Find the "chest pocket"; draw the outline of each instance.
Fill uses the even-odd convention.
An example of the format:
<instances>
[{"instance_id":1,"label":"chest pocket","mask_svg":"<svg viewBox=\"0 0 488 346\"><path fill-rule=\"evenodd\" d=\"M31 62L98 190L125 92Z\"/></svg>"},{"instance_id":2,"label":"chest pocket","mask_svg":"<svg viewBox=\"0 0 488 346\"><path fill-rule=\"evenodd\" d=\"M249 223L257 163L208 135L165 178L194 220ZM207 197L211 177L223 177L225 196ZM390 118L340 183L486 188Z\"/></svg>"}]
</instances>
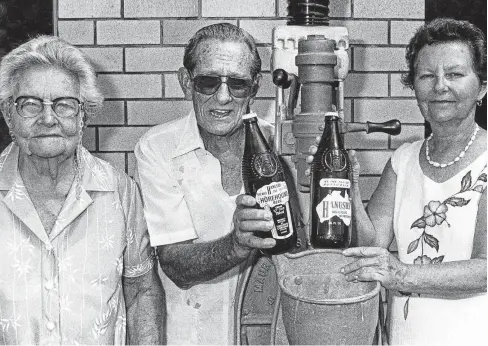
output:
<instances>
[{"instance_id":1,"label":"chest pocket","mask_svg":"<svg viewBox=\"0 0 488 346\"><path fill-rule=\"evenodd\" d=\"M194 227L199 237L197 241L206 241L213 240L225 235L229 232L235 205L226 192L222 189L220 164L217 159L200 148L187 154L177 157L172 160L172 167L174 176L184 193L184 197L190 212Z\"/></svg>"}]
</instances>

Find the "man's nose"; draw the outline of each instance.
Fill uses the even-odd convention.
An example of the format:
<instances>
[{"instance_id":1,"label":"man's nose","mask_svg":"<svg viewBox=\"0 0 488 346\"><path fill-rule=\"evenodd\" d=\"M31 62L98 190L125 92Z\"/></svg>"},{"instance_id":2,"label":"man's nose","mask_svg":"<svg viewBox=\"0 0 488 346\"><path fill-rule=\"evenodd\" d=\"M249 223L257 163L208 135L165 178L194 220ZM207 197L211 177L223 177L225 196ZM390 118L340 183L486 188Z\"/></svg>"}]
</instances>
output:
<instances>
[{"instance_id":1,"label":"man's nose","mask_svg":"<svg viewBox=\"0 0 488 346\"><path fill-rule=\"evenodd\" d=\"M436 76L435 80L434 91L438 93L442 93L448 90L448 82L445 77L446 76L440 75L438 76Z\"/></svg>"},{"instance_id":2,"label":"man's nose","mask_svg":"<svg viewBox=\"0 0 488 346\"><path fill-rule=\"evenodd\" d=\"M216 92L215 96L217 100L220 104L226 104L232 101L232 96L230 93L227 83L224 82L223 81Z\"/></svg>"}]
</instances>

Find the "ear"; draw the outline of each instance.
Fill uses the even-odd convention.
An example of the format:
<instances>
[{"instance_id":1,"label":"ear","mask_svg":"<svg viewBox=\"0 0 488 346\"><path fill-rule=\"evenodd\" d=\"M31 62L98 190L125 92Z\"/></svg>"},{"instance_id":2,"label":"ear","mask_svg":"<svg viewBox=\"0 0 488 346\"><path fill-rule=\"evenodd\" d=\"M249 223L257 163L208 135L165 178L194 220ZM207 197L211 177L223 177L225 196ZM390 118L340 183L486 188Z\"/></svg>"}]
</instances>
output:
<instances>
[{"instance_id":1,"label":"ear","mask_svg":"<svg viewBox=\"0 0 488 346\"><path fill-rule=\"evenodd\" d=\"M180 85L181 88L185 96L186 101L187 100L192 100L193 90L192 81L190 75L188 71L185 67L181 67L178 71L178 78Z\"/></svg>"},{"instance_id":2,"label":"ear","mask_svg":"<svg viewBox=\"0 0 488 346\"><path fill-rule=\"evenodd\" d=\"M261 73L258 73L255 78L253 89L250 99L249 104L253 104L258 91L259 90L262 79L262 77Z\"/></svg>"},{"instance_id":3,"label":"ear","mask_svg":"<svg viewBox=\"0 0 488 346\"><path fill-rule=\"evenodd\" d=\"M11 117L10 108L11 104L10 101L5 101L0 104L0 110L1 114L0 116L4 116L3 117L8 127L11 128Z\"/></svg>"},{"instance_id":4,"label":"ear","mask_svg":"<svg viewBox=\"0 0 488 346\"><path fill-rule=\"evenodd\" d=\"M483 81L481 87L481 89L479 93L478 100L482 100L486 94L487 92L487 82L485 81Z\"/></svg>"}]
</instances>

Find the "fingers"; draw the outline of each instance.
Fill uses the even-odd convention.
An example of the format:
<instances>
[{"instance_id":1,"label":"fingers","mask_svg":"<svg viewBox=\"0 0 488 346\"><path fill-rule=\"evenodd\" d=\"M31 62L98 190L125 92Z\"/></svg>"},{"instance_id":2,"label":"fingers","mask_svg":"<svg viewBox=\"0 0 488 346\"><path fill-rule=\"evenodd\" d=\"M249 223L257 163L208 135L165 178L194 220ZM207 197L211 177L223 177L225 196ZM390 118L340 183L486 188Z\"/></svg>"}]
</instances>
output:
<instances>
[{"instance_id":1,"label":"fingers","mask_svg":"<svg viewBox=\"0 0 488 346\"><path fill-rule=\"evenodd\" d=\"M236 204L237 208L248 207L253 207L256 205L256 201L255 198L249 195L242 194L236 197Z\"/></svg>"},{"instance_id":2,"label":"fingers","mask_svg":"<svg viewBox=\"0 0 488 346\"><path fill-rule=\"evenodd\" d=\"M246 208L244 209L240 209L240 210L236 212L239 220L272 220L272 214L270 210L254 208Z\"/></svg>"},{"instance_id":3,"label":"fingers","mask_svg":"<svg viewBox=\"0 0 488 346\"><path fill-rule=\"evenodd\" d=\"M360 270L345 276L346 281L351 282L363 282L376 281L383 282L385 278L383 274L378 270L375 268L369 267L371 268L364 268Z\"/></svg>"},{"instance_id":4,"label":"fingers","mask_svg":"<svg viewBox=\"0 0 488 346\"><path fill-rule=\"evenodd\" d=\"M276 244L276 240L272 238L262 238L255 236L251 233L250 232L247 236L240 239L238 237L238 243L242 246L249 247L247 248L266 249L273 248Z\"/></svg>"},{"instance_id":5,"label":"fingers","mask_svg":"<svg viewBox=\"0 0 488 346\"><path fill-rule=\"evenodd\" d=\"M380 247L352 247L354 248L350 248L343 250L342 254L347 257L371 257L384 255L389 252L385 249Z\"/></svg>"},{"instance_id":6,"label":"fingers","mask_svg":"<svg viewBox=\"0 0 488 346\"><path fill-rule=\"evenodd\" d=\"M316 154L317 150L317 146L315 145L311 145L309 148L309 154L311 154L307 156L305 160L308 165L311 165L314 159L314 155ZM310 168L309 168L304 171L305 176L310 176L311 174ZM316 143L318 144L320 141L321 136L319 136L315 138Z\"/></svg>"},{"instance_id":7,"label":"fingers","mask_svg":"<svg viewBox=\"0 0 488 346\"><path fill-rule=\"evenodd\" d=\"M340 272L347 275L348 274L352 273L365 267L376 266L380 265L378 257L373 257L371 258L362 258L356 261L352 262L345 266L341 268Z\"/></svg>"},{"instance_id":8,"label":"fingers","mask_svg":"<svg viewBox=\"0 0 488 346\"><path fill-rule=\"evenodd\" d=\"M272 238L271 231L274 225L272 214L269 208L263 209L257 207L256 201L252 196L244 195L237 196L236 203L237 207L234 213L234 234L233 236L236 243L243 248L252 248L265 249L275 247L276 241ZM263 237L256 236L255 232L259 232Z\"/></svg>"},{"instance_id":9,"label":"fingers","mask_svg":"<svg viewBox=\"0 0 488 346\"><path fill-rule=\"evenodd\" d=\"M360 165L358 160L357 159L355 150L349 150L348 152L351 163L352 168L351 173L353 182L357 183L359 181L360 169Z\"/></svg>"}]
</instances>

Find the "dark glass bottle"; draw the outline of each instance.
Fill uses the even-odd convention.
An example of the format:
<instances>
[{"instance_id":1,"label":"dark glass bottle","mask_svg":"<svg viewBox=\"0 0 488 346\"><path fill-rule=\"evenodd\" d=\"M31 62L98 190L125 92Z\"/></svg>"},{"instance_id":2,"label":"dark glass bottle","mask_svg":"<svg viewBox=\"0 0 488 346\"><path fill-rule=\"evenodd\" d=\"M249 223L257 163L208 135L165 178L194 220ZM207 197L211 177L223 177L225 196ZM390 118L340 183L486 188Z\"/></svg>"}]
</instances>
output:
<instances>
[{"instance_id":1,"label":"dark glass bottle","mask_svg":"<svg viewBox=\"0 0 488 346\"><path fill-rule=\"evenodd\" d=\"M271 211L275 225L270 235L260 232L256 232L256 235L262 237L268 237L272 236L277 242L274 248L261 250L264 254L271 255L279 254L290 251L295 245L297 240L297 236L289 200L289 194L284 175L283 168L277 156L270 148L257 123L257 119L256 114L252 113L243 116L245 129L245 144L244 153L242 161L242 178L246 195L251 195L256 198L259 207L263 208L267 208Z\"/></svg>"},{"instance_id":2,"label":"dark glass bottle","mask_svg":"<svg viewBox=\"0 0 488 346\"><path fill-rule=\"evenodd\" d=\"M346 248L350 246L351 240L351 207L350 190L351 184L349 177L351 166L347 151L345 150L339 128L339 118L335 112L328 112L325 118L325 128L311 167L311 243L314 248Z\"/></svg>"}]
</instances>

